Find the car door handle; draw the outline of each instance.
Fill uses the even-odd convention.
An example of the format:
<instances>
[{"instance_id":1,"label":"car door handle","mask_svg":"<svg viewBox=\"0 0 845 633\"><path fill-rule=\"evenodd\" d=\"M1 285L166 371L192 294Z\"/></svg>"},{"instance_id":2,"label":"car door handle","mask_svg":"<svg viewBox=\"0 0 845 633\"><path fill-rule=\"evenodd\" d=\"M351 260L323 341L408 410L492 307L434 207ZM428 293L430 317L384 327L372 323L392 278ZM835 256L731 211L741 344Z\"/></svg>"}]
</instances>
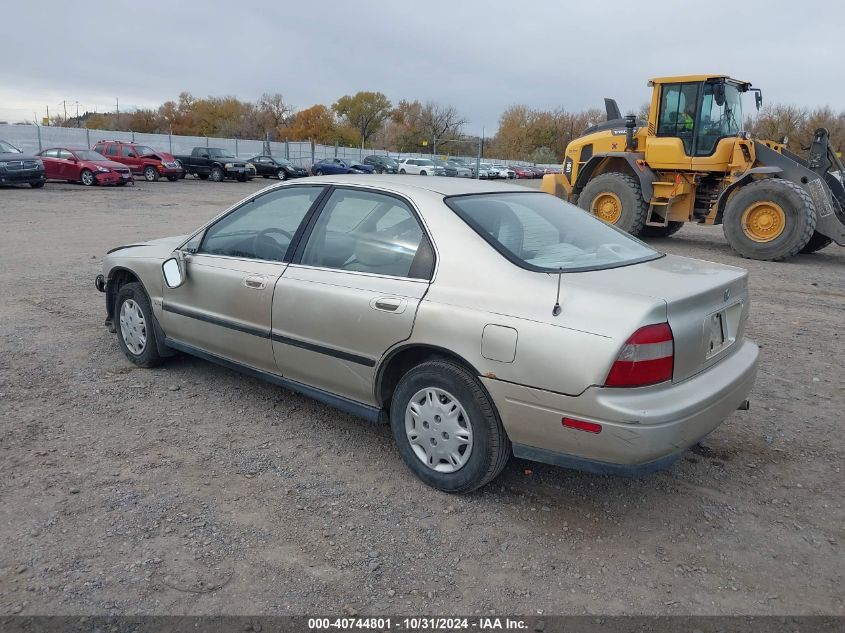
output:
<instances>
[{"instance_id":1,"label":"car door handle","mask_svg":"<svg viewBox=\"0 0 845 633\"><path fill-rule=\"evenodd\" d=\"M373 300L370 305L373 309L386 312L397 313L401 313L405 310L406 300L404 299L393 297L380 297Z\"/></svg>"},{"instance_id":2,"label":"car door handle","mask_svg":"<svg viewBox=\"0 0 845 633\"><path fill-rule=\"evenodd\" d=\"M260 290L266 288L266 278L262 276L249 276L243 279L243 283L247 288Z\"/></svg>"}]
</instances>

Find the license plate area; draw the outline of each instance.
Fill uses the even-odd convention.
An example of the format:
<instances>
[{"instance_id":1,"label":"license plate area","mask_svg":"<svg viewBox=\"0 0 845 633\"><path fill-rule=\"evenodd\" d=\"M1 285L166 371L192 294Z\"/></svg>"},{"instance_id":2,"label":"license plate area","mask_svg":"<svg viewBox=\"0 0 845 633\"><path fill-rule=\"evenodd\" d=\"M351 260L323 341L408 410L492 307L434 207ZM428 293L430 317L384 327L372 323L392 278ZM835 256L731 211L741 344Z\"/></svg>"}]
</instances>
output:
<instances>
[{"instance_id":1,"label":"license plate area","mask_svg":"<svg viewBox=\"0 0 845 633\"><path fill-rule=\"evenodd\" d=\"M721 310L711 313L706 317L703 325L706 350L706 359L711 359L731 346L736 340L742 312L742 303L738 303Z\"/></svg>"}]
</instances>

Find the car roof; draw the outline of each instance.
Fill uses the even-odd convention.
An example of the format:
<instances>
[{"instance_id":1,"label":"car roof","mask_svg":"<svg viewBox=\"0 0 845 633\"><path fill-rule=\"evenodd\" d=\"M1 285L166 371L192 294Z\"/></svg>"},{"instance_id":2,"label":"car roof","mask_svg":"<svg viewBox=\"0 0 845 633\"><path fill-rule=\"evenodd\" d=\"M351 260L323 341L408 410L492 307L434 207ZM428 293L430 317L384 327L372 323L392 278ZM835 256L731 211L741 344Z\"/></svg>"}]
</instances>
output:
<instances>
[{"instance_id":1,"label":"car roof","mask_svg":"<svg viewBox=\"0 0 845 633\"><path fill-rule=\"evenodd\" d=\"M470 179L461 179L441 177L426 177L411 175L404 176L400 175L380 176L376 175L338 175L334 176L322 176L298 179L295 184L315 183L322 184L334 184L338 185L351 184L362 186L370 185L399 192L404 191L411 195L417 190L428 191L448 196L472 194L513 192L524 193L531 193L537 191L520 185L510 185L501 183Z\"/></svg>"}]
</instances>

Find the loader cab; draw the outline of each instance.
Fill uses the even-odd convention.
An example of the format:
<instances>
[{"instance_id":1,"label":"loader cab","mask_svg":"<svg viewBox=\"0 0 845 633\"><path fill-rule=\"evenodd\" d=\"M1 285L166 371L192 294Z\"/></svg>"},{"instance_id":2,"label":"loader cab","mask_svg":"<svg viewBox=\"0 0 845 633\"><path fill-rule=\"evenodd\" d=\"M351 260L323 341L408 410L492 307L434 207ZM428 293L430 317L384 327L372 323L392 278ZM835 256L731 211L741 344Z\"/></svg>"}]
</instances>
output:
<instances>
[{"instance_id":1,"label":"loader cab","mask_svg":"<svg viewBox=\"0 0 845 633\"><path fill-rule=\"evenodd\" d=\"M739 136L743 125L742 94L750 89L750 84L719 76L687 76L651 80L650 84L654 87L649 119L649 135L646 141L646 161L652 168L703 171L726 171L730 162L735 140Z\"/></svg>"}]
</instances>

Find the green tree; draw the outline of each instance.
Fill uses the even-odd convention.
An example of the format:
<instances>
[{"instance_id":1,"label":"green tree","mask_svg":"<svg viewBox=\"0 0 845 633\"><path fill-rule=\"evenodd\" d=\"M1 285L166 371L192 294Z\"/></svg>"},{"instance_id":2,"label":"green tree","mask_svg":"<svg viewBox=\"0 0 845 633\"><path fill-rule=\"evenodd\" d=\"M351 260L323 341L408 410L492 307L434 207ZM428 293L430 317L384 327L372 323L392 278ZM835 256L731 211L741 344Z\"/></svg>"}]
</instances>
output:
<instances>
[{"instance_id":1,"label":"green tree","mask_svg":"<svg viewBox=\"0 0 845 633\"><path fill-rule=\"evenodd\" d=\"M350 127L356 129L359 135L361 146L365 144L373 134L380 130L389 116L392 106L390 100L383 94L379 92L362 92L351 95L345 95L332 105L334 112Z\"/></svg>"}]
</instances>

